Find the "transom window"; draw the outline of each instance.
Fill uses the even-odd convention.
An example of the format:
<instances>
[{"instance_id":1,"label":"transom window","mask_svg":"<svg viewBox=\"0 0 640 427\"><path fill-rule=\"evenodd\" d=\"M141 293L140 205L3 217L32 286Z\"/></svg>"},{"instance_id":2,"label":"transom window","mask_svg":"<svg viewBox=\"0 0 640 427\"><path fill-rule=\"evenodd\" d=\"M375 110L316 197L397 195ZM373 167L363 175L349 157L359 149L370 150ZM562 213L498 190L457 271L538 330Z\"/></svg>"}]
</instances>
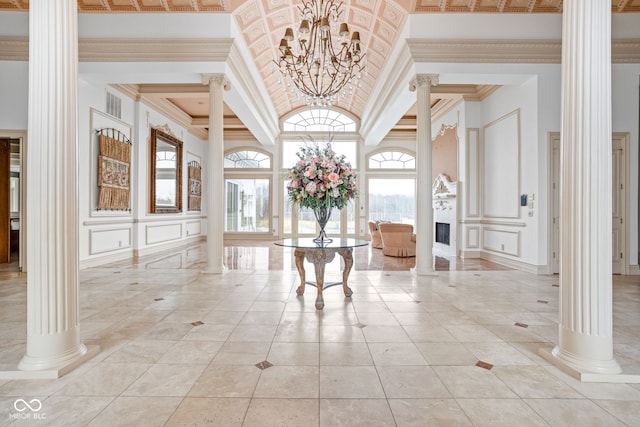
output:
<instances>
[{"instance_id":1,"label":"transom window","mask_svg":"<svg viewBox=\"0 0 640 427\"><path fill-rule=\"evenodd\" d=\"M291 116L284 121L283 126L283 131L306 132L356 132L356 123L346 115L334 110L326 109L308 109L297 113Z\"/></svg>"},{"instance_id":2,"label":"transom window","mask_svg":"<svg viewBox=\"0 0 640 427\"><path fill-rule=\"evenodd\" d=\"M224 167L232 169L271 169L271 157L264 153L251 150L238 150L226 154L224 160Z\"/></svg>"},{"instance_id":3,"label":"transom window","mask_svg":"<svg viewBox=\"0 0 640 427\"><path fill-rule=\"evenodd\" d=\"M415 169L415 156L401 151L382 151L369 156L368 165L368 169Z\"/></svg>"}]
</instances>

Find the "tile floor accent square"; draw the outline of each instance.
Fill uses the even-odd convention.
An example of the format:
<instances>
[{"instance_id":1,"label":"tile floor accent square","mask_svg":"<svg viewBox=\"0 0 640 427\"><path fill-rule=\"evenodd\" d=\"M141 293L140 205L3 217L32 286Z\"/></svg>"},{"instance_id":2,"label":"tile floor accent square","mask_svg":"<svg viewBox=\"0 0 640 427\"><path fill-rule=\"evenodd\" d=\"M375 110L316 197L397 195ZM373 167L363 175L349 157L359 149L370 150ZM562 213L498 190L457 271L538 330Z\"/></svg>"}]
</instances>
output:
<instances>
[{"instance_id":1,"label":"tile floor accent square","mask_svg":"<svg viewBox=\"0 0 640 427\"><path fill-rule=\"evenodd\" d=\"M263 370L273 366L271 363L265 360L260 362L255 365L253 366L255 366L261 370Z\"/></svg>"},{"instance_id":2,"label":"tile floor accent square","mask_svg":"<svg viewBox=\"0 0 640 427\"><path fill-rule=\"evenodd\" d=\"M476 366L489 370L491 370L493 367L493 365L489 363L481 361L478 361L476 364Z\"/></svg>"}]
</instances>

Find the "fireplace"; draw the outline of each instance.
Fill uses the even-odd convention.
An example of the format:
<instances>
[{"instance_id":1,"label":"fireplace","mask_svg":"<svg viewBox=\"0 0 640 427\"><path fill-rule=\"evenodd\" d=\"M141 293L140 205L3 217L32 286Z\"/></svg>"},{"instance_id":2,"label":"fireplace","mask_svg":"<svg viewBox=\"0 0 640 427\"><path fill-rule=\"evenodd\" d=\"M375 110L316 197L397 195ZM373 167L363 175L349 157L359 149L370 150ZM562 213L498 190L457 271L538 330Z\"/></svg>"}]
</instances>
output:
<instances>
[{"instance_id":1,"label":"fireplace","mask_svg":"<svg viewBox=\"0 0 640 427\"><path fill-rule=\"evenodd\" d=\"M435 242L447 245L450 245L450 224L439 222L435 222Z\"/></svg>"},{"instance_id":2,"label":"fireplace","mask_svg":"<svg viewBox=\"0 0 640 427\"><path fill-rule=\"evenodd\" d=\"M451 182L445 174L439 174L433 185L433 205L434 243L433 245L434 253L441 256L457 256L457 226L458 222L457 213L457 182Z\"/></svg>"}]
</instances>

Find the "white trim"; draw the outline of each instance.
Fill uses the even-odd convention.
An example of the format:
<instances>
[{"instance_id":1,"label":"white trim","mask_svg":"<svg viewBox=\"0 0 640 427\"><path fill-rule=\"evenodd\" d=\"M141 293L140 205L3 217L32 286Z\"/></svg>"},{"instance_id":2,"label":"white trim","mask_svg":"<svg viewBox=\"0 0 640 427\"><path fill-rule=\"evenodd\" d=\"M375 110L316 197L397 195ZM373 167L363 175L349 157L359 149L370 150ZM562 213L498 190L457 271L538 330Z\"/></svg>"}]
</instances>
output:
<instances>
[{"instance_id":1,"label":"white trim","mask_svg":"<svg viewBox=\"0 0 640 427\"><path fill-rule=\"evenodd\" d=\"M545 270L546 266L538 266L534 265L524 262L503 257L502 256L482 251L480 254L480 258L489 261L509 267L518 270L534 274L545 274Z\"/></svg>"}]
</instances>

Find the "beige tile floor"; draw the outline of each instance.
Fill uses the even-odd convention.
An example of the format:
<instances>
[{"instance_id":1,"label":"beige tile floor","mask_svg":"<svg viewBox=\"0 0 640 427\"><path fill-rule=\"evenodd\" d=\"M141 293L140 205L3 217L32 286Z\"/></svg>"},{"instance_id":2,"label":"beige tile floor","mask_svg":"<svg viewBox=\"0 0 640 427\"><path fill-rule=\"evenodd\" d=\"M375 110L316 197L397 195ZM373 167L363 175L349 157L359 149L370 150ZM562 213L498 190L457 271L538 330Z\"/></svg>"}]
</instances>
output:
<instances>
[{"instance_id":1,"label":"beige tile floor","mask_svg":"<svg viewBox=\"0 0 640 427\"><path fill-rule=\"evenodd\" d=\"M101 353L79 368L58 380L0 380L0 425L50 426L466 426L640 426L640 385L581 383L564 374L537 355L540 348L552 348L557 339L558 276L536 276L476 260L466 264L459 259L440 260L437 276L416 277L409 269L407 260L385 260L368 248L357 250L350 282L354 297L345 299L339 286L326 290L324 311L314 309L315 288L308 286L304 296L296 297L297 277L290 250L275 247L270 243L237 244L225 248L225 261L230 270L223 275L202 275L205 247L201 243L172 252L81 270L81 330L84 343L101 346ZM614 342L616 357L626 373L640 373L640 276L615 276L614 281ZM6 270L0 272L0 369L13 369L24 353L26 324L25 275ZM17 419L16 400L41 400L40 419ZM338 258L327 267L327 279L340 280L340 263ZM483 361L489 369L475 365Z\"/></svg>"}]
</instances>

